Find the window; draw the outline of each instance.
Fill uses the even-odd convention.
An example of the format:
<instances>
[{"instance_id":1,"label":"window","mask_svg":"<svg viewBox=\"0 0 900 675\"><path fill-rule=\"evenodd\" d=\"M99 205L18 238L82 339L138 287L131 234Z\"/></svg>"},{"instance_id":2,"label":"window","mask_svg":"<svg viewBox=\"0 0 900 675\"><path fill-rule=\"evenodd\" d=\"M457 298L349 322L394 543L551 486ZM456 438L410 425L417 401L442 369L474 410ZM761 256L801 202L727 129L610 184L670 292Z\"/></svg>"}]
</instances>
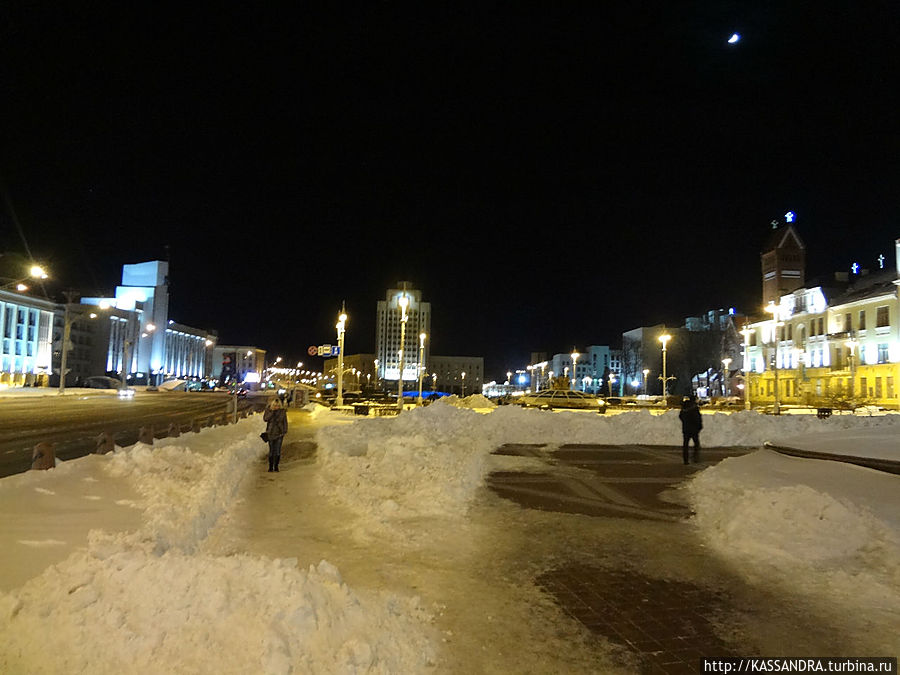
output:
<instances>
[{"instance_id":1,"label":"window","mask_svg":"<svg viewBox=\"0 0 900 675\"><path fill-rule=\"evenodd\" d=\"M877 308L876 313L876 327L885 327L889 326L889 306L882 306Z\"/></svg>"},{"instance_id":2,"label":"window","mask_svg":"<svg viewBox=\"0 0 900 675\"><path fill-rule=\"evenodd\" d=\"M793 324L789 324L786 326L787 330L787 340L792 340L793 338Z\"/></svg>"},{"instance_id":3,"label":"window","mask_svg":"<svg viewBox=\"0 0 900 675\"><path fill-rule=\"evenodd\" d=\"M815 319L814 319L810 321L810 336L814 336L817 334L816 331L816 323Z\"/></svg>"},{"instance_id":4,"label":"window","mask_svg":"<svg viewBox=\"0 0 900 675\"><path fill-rule=\"evenodd\" d=\"M824 325L824 318L819 317L818 322L818 333L819 335L823 335L825 334Z\"/></svg>"},{"instance_id":5,"label":"window","mask_svg":"<svg viewBox=\"0 0 900 675\"><path fill-rule=\"evenodd\" d=\"M848 332L852 331L852 324L851 313L845 313L844 331Z\"/></svg>"},{"instance_id":6,"label":"window","mask_svg":"<svg viewBox=\"0 0 900 675\"><path fill-rule=\"evenodd\" d=\"M877 347L877 363L885 363L889 362L889 345L886 343L879 343Z\"/></svg>"},{"instance_id":7,"label":"window","mask_svg":"<svg viewBox=\"0 0 900 675\"><path fill-rule=\"evenodd\" d=\"M859 318L858 329L861 331L866 329L866 314L865 310L860 310L859 314Z\"/></svg>"}]
</instances>

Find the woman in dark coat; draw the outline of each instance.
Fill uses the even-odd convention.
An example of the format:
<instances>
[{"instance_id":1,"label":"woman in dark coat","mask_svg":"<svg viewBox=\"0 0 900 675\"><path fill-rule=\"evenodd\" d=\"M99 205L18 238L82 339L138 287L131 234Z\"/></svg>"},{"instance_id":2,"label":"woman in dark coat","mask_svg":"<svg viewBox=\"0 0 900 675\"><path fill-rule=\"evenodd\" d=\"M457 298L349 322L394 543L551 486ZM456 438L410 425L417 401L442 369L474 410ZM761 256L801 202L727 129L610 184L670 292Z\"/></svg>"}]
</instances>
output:
<instances>
[{"instance_id":1,"label":"woman in dark coat","mask_svg":"<svg viewBox=\"0 0 900 675\"><path fill-rule=\"evenodd\" d=\"M269 402L264 414L264 419L267 423L266 433L268 438L269 450L268 461L269 459L269 472L279 472L278 464L280 460L282 443L288 429L286 412L277 396Z\"/></svg>"},{"instance_id":2,"label":"woman in dark coat","mask_svg":"<svg viewBox=\"0 0 900 675\"><path fill-rule=\"evenodd\" d=\"M699 438L699 433L702 428L702 421L699 406L695 395L692 394L689 398L684 399L679 416L682 425L683 441L683 461L685 465L689 463L689 441L693 439L694 447L693 462L699 462L700 443Z\"/></svg>"}]
</instances>

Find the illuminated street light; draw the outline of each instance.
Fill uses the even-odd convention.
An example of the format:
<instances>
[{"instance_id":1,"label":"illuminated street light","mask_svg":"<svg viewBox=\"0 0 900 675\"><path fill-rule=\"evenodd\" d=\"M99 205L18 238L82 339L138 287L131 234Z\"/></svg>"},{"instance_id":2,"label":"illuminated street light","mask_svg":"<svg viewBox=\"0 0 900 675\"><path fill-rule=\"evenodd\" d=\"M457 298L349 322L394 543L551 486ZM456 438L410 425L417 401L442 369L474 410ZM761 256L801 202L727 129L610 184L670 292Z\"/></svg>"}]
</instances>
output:
<instances>
[{"instance_id":1,"label":"illuminated street light","mask_svg":"<svg viewBox=\"0 0 900 675\"><path fill-rule=\"evenodd\" d=\"M86 317L93 319L99 316L94 312L90 312L84 313L85 310L82 305L77 308L70 307L74 294L70 292L66 292L66 300L64 316L64 327L61 346L60 371L60 380L58 392L61 395L65 394L65 378L68 368L67 369L68 352L70 348L71 336L71 328L75 319Z\"/></svg>"},{"instance_id":2,"label":"illuminated street light","mask_svg":"<svg viewBox=\"0 0 900 675\"><path fill-rule=\"evenodd\" d=\"M339 315L336 325L338 344L338 368L337 395L335 405L339 407L343 405L343 379L344 339L346 323L348 318L345 311L345 307L342 303L342 309Z\"/></svg>"},{"instance_id":3,"label":"illuminated street light","mask_svg":"<svg viewBox=\"0 0 900 675\"><path fill-rule=\"evenodd\" d=\"M400 320L401 326L401 334L399 356L398 398L398 409L403 411L403 381L404 359L405 335L405 329L408 318L407 309L409 305L409 298L404 294L397 300L401 311L401 316Z\"/></svg>"},{"instance_id":4,"label":"illuminated street light","mask_svg":"<svg viewBox=\"0 0 900 675\"><path fill-rule=\"evenodd\" d=\"M573 352L571 353L572 361L572 388L573 390L577 389L577 376L576 371L577 359L580 355L573 346Z\"/></svg>"},{"instance_id":5,"label":"illuminated street light","mask_svg":"<svg viewBox=\"0 0 900 675\"><path fill-rule=\"evenodd\" d=\"M728 390L727 383L730 363L732 362L732 358L727 357L722 359L723 367L723 378L722 382L723 396L728 396Z\"/></svg>"},{"instance_id":6,"label":"illuminated street light","mask_svg":"<svg viewBox=\"0 0 900 675\"><path fill-rule=\"evenodd\" d=\"M851 400L854 396L856 364L856 355L855 350L859 343L855 337L851 337L845 344L850 349L848 358L850 369L850 382L849 393ZM866 395L864 391L862 395Z\"/></svg>"},{"instance_id":7,"label":"illuminated street light","mask_svg":"<svg viewBox=\"0 0 900 675\"><path fill-rule=\"evenodd\" d=\"M650 370L648 369L644 369L642 370L643 378L643 392L645 395L648 394L647 387L647 380Z\"/></svg>"},{"instance_id":8,"label":"illuminated street light","mask_svg":"<svg viewBox=\"0 0 900 675\"><path fill-rule=\"evenodd\" d=\"M744 339L743 368L744 384L743 382L744 407L747 411L751 408L749 397L750 390L749 383L749 373L751 369L749 362L749 337L755 332L746 325L740 332Z\"/></svg>"},{"instance_id":9,"label":"illuminated street light","mask_svg":"<svg viewBox=\"0 0 900 675\"><path fill-rule=\"evenodd\" d=\"M461 372L462 390L462 396L464 399L465 395L465 380L466 374L463 370L463 372Z\"/></svg>"},{"instance_id":10,"label":"illuminated street light","mask_svg":"<svg viewBox=\"0 0 900 675\"><path fill-rule=\"evenodd\" d=\"M667 378L667 344L671 339L672 336L668 334L663 334L658 338L662 345L662 373L660 377L662 381L663 398L667 397L667 383L669 378Z\"/></svg>"},{"instance_id":11,"label":"illuminated street light","mask_svg":"<svg viewBox=\"0 0 900 675\"><path fill-rule=\"evenodd\" d=\"M764 308L766 312L772 313L773 317L773 325L772 334L774 345L774 386L775 390L774 405L774 414L780 414L779 368L778 363L778 357L779 337L778 333L779 321L779 307L772 302Z\"/></svg>"},{"instance_id":12,"label":"illuminated street light","mask_svg":"<svg viewBox=\"0 0 900 675\"><path fill-rule=\"evenodd\" d=\"M419 391L417 400L417 404L421 406L423 401L422 400L423 379L424 371L424 348L426 337L426 333L422 332L419 336L420 344L418 370Z\"/></svg>"}]
</instances>

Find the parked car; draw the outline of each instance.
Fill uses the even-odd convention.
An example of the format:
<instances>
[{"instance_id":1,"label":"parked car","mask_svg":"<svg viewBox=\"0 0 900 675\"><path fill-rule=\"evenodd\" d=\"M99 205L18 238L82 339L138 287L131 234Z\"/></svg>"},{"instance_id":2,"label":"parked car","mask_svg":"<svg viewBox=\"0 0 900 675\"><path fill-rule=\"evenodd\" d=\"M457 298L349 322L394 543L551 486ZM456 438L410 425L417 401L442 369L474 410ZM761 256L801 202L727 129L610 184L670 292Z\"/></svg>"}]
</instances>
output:
<instances>
[{"instance_id":1,"label":"parked car","mask_svg":"<svg viewBox=\"0 0 900 675\"><path fill-rule=\"evenodd\" d=\"M538 392L514 398L513 403L526 407L536 407L544 409L553 409L557 408L570 409L597 410L597 412L604 413L606 409L606 401L596 396L582 392L561 390L545 390Z\"/></svg>"}]
</instances>

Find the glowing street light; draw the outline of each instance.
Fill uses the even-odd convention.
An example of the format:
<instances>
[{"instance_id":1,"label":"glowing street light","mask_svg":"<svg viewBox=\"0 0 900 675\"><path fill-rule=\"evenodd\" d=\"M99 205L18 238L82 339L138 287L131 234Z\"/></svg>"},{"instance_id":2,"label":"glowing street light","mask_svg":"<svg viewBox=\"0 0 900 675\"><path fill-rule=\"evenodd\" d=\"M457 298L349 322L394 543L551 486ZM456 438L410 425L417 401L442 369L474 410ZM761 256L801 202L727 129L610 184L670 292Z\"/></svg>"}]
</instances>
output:
<instances>
[{"instance_id":1,"label":"glowing street light","mask_svg":"<svg viewBox=\"0 0 900 675\"><path fill-rule=\"evenodd\" d=\"M667 397L667 385L668 379L666 374L667 370L667 344L671 339L672 336L668 334L663 334L658 338L662 345L662 373L660 377L663 384L663 397Z\"/></svg>"},{"instance_id":2,"label":"glowing street light","mask_svg":"<svg viewBox=\"0 0 900 675\"><path fill-rule=\"evenodd\" d=\"M466 374L463 370L463 372L461 372L462 390L462 396L464 399L465 395L465 380Z\"/></svg>"},{"instance_id":3,"label":"glowing street light","mask_svg":"<svg viewBox=\"0 0 900 675\"><path fill-rule=\"evenodd\" d=\"M423 402L422 397L424 366L424 348L426 337L426 333L423 332L419 334L420 345L419 352L418 375L418 382L419 386L417 404L421 406Z\"/></svg>"},{"instance_id":4,"label":"glowing street light","mask_svg":"<svg viewBox=\"0 0 900 675\"><path fill-rule=\"evenodd\" d=\"M572 361L572 386L573 390L577 388L576 380L577 382L576 368L577 360L580 355L573 346L573 352L571 353Z\"/></svg>"},{"instance_id":5,"label":"glowing street light","mask_svg":"<svg viewBox=\"0 0 900 675\"><path fill-rule=\"evenodd\" d=\"M855 337L851 337L845 344L850 349L848 357L850 369L850 381L849 394L852 400L854 394L855 385L856 359L856 355L855 350L859 343Z\"/></svg>"},{"instance_id":6,"label":"glowing street light","mask_svg":"<svg viewBox=\"0 0 900 675\"><path fill-rule=\"evenodd\" d=\"M65 378L68 368L67 369L68 352L71 347L71 328L75 319L86 316L92 320L98 316L95 312L85 312L84 306L77 306L80 308L71 307L74 294L66 291L66 297L67 301L65 305L64 320L64 327L61 346L60 371L60 380L58 392L62 396L65 392Z\"/></svg>"},{"instance_id":7,"label":"glowing street light","mask_svg":"<svg viewBox=\"0 0 900 675\"><path fill-rule=\"evenodd\" d=\"M650 370L648 369L644 369L642 370L643 378L643 392L645 395L648 394L647 387L647 380Z\"/></svg>"},{"instance_id":8,"label":"glowing street light","mask_svg":"<svg viewBox=\"0 0 900 675\"><path fill-rule=\"evenodd\" d=\"M401 326L401 334L399 354L398 401L398 409L403 411L403 382L404 360L405 334L405 329L408 318L407 309L409 305L409 299L404 293L399 297L398 302L401 312L401 316L400 320Z\"/></svg>"},{"instance_id":9,"label":"glowing street light","mask_svg":"<svg viewBox=\"0 0 900 675\"><path fill-rule=\"evenodd\" d=\"M723 378L722 383L723 395L727 397L728 393L727 383L728 379L729 367L733 359L727 357L722 359L723 367Z\"/></svg>"},{"instance_id":10,"label":"glowing street light","mask_svg":"<svg viewBox=\"0 0 900 675\"><path fill-rule=\"evenodd\" d=\"M348 318L342 303L342 309L339 315L336 325L338 344L338 389L335 403L338 407L343 406L343 368L344 346L344 339L346 323Z\"/></svg>"},{"instance_id":11,"label":"glowing street light","mask_svg":"<svg viewBox=\"0 0 900 675\"><path fill-rule=\"evenodd\" d=\"M774 414L780 414L779 368L778 363L778 357L779 337L778 333L779 321L779 306L772 302L764 308L766 312L772 313L773 317L773 323L772 336L774 344L774 386L775 390L774 403Z\"/></svg>"},{"instance_id":12,"label":"glowing street light","mask_svg":"<svg viewBox=\"0 0 900 675\"><path fill-rule=\"evenodd\" d=\"M744 338L743 369L744 381L743 385L744 403L744 408L749 411L750 407L749 393L750 391L749 382L749 373L751 369L749 362L749 337L755 332L746 325L740 332Z\"/></svg>"}]
</instances>

